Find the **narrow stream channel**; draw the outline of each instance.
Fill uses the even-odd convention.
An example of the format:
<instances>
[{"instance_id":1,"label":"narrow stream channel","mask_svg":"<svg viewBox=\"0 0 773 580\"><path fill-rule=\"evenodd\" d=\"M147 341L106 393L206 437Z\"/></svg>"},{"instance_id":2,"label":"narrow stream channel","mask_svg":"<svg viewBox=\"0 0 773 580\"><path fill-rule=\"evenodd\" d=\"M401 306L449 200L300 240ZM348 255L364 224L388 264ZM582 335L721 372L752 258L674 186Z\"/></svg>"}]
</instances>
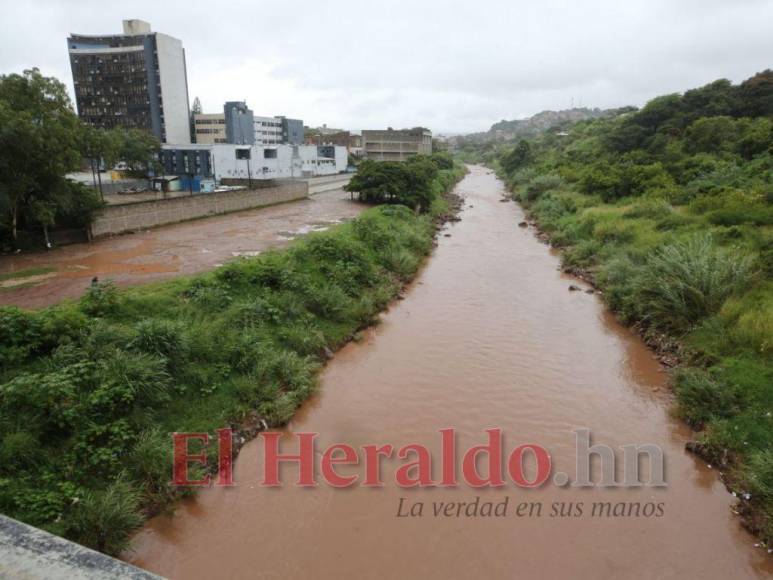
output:
<instances>
[{"instance_id":1,"label":"narrow stream channel","mask_svg":"<svg viewBox=\"0 0 773 580\"><path fill-rule=\"evenodd\" d=\"M456 190L467 199L461 221L448 227L431 259L403 301L397 302L362 342L344 347L323 371L318 394L305 404L287 429L284 452L297 451L291 432L319 432L318 450L338 441L353 445L422 442L435 452L439 447L438 429L454 426L462 449L485 441L485 428L502 427L507 452L520 443L539 443L551 452L554 469L574 473L575 429L589 427L595 441L614 447L632 443L656 443L665 451L667 489L582 489L549 485L533 491L509 485L498 489L476 490L468 487L401 490L389 482L384 488L334 489L323 483L313 489L295 487L296 467L283 467L284 488L260 487L258 440L245 445L236 463L236 488L208 488L181 505L173 517L155 517L134 539L130 562L171 578L626 578L762 578L773 572L768 556L742 528L731 510L732 500L714 471L683 450L690 431L670 415L665 372L638 338L615 321L596 295L567 291L573 280L559 272L559 258L536 239L532 230L517 227L524 214L514 203L502 204L503 185L487 170L476 166ZM550 517L552 503L663 502L663 517ZM433 518L432 502L474 500L499 502L509 496L509 516ZM423 517L397 517L399 498L425 503ZM541 517L516 517L513 507L522 501L543 503Z\"/></svg>"}]
</instances>

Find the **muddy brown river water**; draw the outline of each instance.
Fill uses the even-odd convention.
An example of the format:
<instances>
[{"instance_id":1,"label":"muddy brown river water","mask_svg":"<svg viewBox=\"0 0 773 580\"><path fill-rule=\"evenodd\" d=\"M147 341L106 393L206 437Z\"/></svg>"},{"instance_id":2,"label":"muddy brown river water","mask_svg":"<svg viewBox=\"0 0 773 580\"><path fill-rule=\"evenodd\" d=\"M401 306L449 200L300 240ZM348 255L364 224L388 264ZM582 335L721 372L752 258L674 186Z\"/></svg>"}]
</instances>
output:
<instances>
[{"instance_id":1,"label":"muddy brown river water","mask_svg":"<svg viewBox=\"0 0 773 580\"><path fill-rule=\"evenodd\" d=\"M90 243L69 245L51 251L0 257L0 275L12 276L14 272L43 268L52 270L36 276L0 281L0 305L14 305L25 308L38 308L54 304L64 299L80 297L95 276L101 279L111 278L121 286L141 284L177 276L209 270L237 256L254 255L273 247L280 247L299 235L328 227L357 215L364 209L363 205L350 201L350 194L338 189L317 194L306 200L191 221L128 235L119 236Z\"/></svg>"},{"instance_id":2,"label":"muddy brown river water","mask_svg":"<svg viewBox=\"0 0 773 580\"><path fill-rule=\"evenodd\" d=\"M516 226L523 216L517 205L500 203L502 184L485 169L475 167L456 189L467 198L461 222L452 225L403 301L397 302L362 342L349 344L336 355L323 372L318 393L302 407L284 433L283 452L297 450L292 432L318 432L318 450L336 441L352 444L420 442L437 451L439 428L456 427L461 448L484 442L484 428L502 427L508 450L523 442L539 443L551 452L554 470L574 471L574 429L587 427L596 441L614 447L631 443L655 443L665 451L667 488L583 489L550 485L528 491L509 484L499 489L446 488L400 489L390 482L383 488L334 489L322 482L317 488L262 488L259 439L245 445L236 463L236 488L208 488L181 505L174 516L155 517L135 538L127 560L171 578L659 578L760 578L773 572L768 556L741 527L731 508L733 501L713 470L683 450L691 432L669 415L669 397L661 367L641 341L612 318L596 295L567 291L572 280L559 272L559 258L534 238L534 231ZM663 517L550 517L553 502L662 502ZM475 500L500 502L509 496L507 517L433 517L431 502ZM423 517L397 517L400 497L410 504L425 503ZM517 515L513 507L524 501L544 504L541 516ZM298 468L283 467L283 481L294 482Z\"/></svg>"}]
</instances>

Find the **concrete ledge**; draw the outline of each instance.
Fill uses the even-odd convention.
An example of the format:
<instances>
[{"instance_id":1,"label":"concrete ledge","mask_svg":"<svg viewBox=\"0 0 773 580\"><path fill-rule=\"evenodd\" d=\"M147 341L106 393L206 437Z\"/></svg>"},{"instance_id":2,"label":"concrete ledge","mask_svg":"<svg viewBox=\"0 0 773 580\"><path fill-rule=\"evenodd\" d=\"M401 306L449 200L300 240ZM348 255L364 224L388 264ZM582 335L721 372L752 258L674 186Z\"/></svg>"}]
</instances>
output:
<instances>
[{"instance_id":1,"label":"concrete ledge","mask_svg":"<svg viewBox=\"0 0 773 580\"><path fill-rule=\"evenodd\" d=\"M4 516L0 514L0 578L53 580L62 579L74 580L87 579L119 579L155 580L162 578L113 558Z\"/></svg>"},{"instance_id":2,"label":"concrete ledge","mask_svg":"<svg viewBox=\"0 0 773 580\"><path fill-rule=\"evenodd\" d=\"M99 211L91 225L91 237L95 238L155 227L208 216L228 213L307 198L308 194L308 184L302 181L293 181L253 190L245 190L200 194L189 196L109 206Z\"/></svg>"}]
</instances>

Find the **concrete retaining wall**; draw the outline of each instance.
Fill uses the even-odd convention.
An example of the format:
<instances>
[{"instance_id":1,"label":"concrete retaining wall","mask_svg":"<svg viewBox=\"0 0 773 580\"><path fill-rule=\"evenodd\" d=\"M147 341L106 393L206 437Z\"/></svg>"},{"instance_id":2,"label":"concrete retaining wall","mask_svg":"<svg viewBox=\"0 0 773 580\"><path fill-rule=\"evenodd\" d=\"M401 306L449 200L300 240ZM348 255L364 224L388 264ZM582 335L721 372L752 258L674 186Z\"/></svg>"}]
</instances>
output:
<instances>
[{"instance_id":1,"label":"concrete retaining wall","mask_svg":"<svg viewBox=\"0 0 773 580\"><path fill-rule=\"evenodd\" d=\"M243 190L213 193L159 200L109 206L99 211L91 225L91 236L95 238L149 228L208 216L233 212L301 199L308 197L308 185L302 181L294 181L254 190Z\"/></svg>"},{"instance_id":2,"label":"concrete retaining wall","mask_svg":"<svg viewBox=\"0 0 773 580\"><path fill-rule=\"evenodd\" d=\"M123 579L138 580L162 580L160 577L110 557L4 516L0 514L0 578L7 578L37 580L119 580Z\"/></svg>"}]
</instances>

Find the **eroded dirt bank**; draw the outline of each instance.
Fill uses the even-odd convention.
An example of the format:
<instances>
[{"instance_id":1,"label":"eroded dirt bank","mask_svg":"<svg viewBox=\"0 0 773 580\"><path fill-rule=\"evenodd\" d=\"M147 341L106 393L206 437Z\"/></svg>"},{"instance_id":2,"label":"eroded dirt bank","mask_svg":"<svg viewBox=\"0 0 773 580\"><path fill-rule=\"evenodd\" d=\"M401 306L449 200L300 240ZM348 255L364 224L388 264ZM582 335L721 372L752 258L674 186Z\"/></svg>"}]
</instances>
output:
<instances>
[{"instance_id":1,"label":"eroded dirt bank","mask_svg":"<svg viewBox=\"0 0 773 580\"><path fill-rule=\"evenodd\" d=\"M683 450L690 435L686 427L669 416L665 376L657 360L636 336L618 324L595 295L568 291L569 284L581 284L558 271L559 260L527 230L517 226L524 216L515 204L499 204L503 185L487 170L475 167L456 189L467 198L462 222L449 226L429 264L408 293L359 344L350 344L337 354L323 373L319 393L304 405L285 432L286 451L296 451L292 432L319 432L318 450L338 441L358 446L368 443L421 443L438 452L438 429L455 426L462 449L484 441L483 429L496 426L505 430L507 450L523 442L536 442L550 450L555 471L574 472L574 429L590 428L595 441L614 447L635 442L661 445L666 457L667 489L580 489L548 485L536 491L508 486L497 490L445 489L352 488L338 491L324 484L314 489L260 487L260 439L247 444L236 461L236 488L210 488L182 504L175 517L156 517L135 539L130 562L172 578L413 578L481 577L486 578L756 578L773 573L769 558L739 524L731 509L733 501L713 470ZM550 517L553 503L662 502L663 517ZM483 502L510 499L508 517L432 517L432 502L473 500L478 495ZM423 517L396 517L401 496L410 504L425 503ZM523 501L542 503L541 517L518 517L512 507ZM296 480L296 467L282 468L285 482Z\"/></svg>"},{"instance_id":2,"label":"eroded dirt bank","mask_svg":"<svg viewBox=\"0 0 773 580\"><path fill-rule=\"evenodd\" d=\"M282 246L298 235L327 227L358 215L366 206L350 201L350 195L341 189L318 194L306 200L197 220L98 241L90 244L77 244L60 248L53 251L0 257L0 273L4 279L0 288L0 305L14 305L25 308L45 307L65 299L79 297L95 276L101 279L112 278L118 285L134 285L209 270L239 255L254 255L269 248ZM45 269L43 274L13 278L15 272L35 271Z\"/></svg>"}]
</instances>

